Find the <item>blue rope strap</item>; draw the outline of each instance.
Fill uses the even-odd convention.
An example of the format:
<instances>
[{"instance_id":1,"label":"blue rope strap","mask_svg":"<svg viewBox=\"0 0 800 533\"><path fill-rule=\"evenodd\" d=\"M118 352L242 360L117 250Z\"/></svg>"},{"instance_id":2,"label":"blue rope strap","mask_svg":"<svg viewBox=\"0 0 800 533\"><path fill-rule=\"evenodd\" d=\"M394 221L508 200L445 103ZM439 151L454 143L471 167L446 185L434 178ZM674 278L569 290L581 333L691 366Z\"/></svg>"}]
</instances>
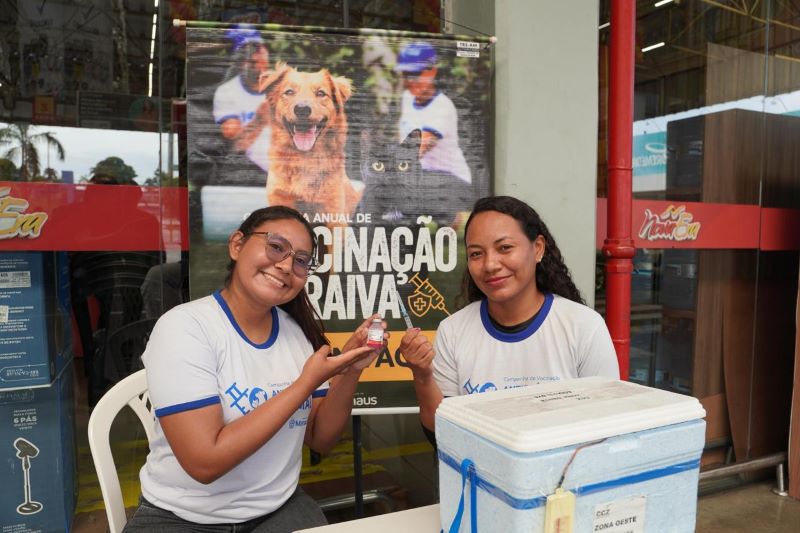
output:
<instances>
[{"instance_id":1,"label":"blue rope strap","mask_svg":"<svg viewBox=\"0 0 800 533\"><path fill-rule=\"evenodd\" d=\"M461 478L462 482L461 493L457 510L456 515L449 529L449 533L458 533L459 531L463 516L465 504L465 486L468 479L470 483L470 520L472 533L477 533L477 504L476 500L477 492L476 479L477 477L474 463L469 459L464 459L457 469L461 471Z\"/></svg>"},{"instance_id":2,"label":"blue rope strap","mask_svg":"<svg viewBox=\"0 0 800 533\"><path fill-rule=\"evenodd\" d=\"M462 492L457 512L449 531L451 533L457 533L463 516L464 506L464 491L467 478L470 480L471 490L470 496L471 504L470 508L472 532L477 533L477 518L476 489L479 487L511 507L518 510L527 510L539 508L545 504L547 497L543 496L525 499L515 497L486 480L482 478L477 474L474 462L469 459L465 459L459 464L456 459L444 452L439 448L438 453L439 459L444 463L455 470L461 472L462 480ZM570 489L577 496L583 496L628 485L644 482L697 469L700 465L700 458L677 463L672 465L597 483L577 487Z\"/></svg>"}]
</instances>

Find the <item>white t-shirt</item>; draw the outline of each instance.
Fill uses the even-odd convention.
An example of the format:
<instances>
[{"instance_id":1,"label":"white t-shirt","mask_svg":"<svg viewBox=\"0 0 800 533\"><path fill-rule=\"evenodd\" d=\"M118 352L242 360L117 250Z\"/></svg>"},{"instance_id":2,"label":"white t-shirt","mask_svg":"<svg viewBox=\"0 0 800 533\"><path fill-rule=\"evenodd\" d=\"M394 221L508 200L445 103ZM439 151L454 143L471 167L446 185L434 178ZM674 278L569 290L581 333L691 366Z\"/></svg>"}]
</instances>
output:
<instances>
[{"instance_id":1,"label":"white t-shirt","mask_svg":"<svg viewBox=\"0 0 800 533\"><path fill-rule=\"evenodd\" d=\"M434 378L444 396L448 397L530 385L543 382L589 376L603 376L619 379L619 370L616 355L608 330L601 316L589 307L558 296L547 294L543 306L534 321L522 331L511 334L500 331L491 323L486 300L474 302L441 322L438 328L435 341Z\"/></svg>"},{"instance_id":2,"label":"white t-shirt","mask_svg":"<svg viewBox=\"0 0 800 533\"><path fill-rule=\"evenodd\" d=\"M416 106L414 96L406 89L402 94L401 101L401 115L399 125L400 142L404 141L409 134L416 129L432 133L438 137L438 142L419 159L423 170L440 171L450 173L466 183L471 183L471 173L458 142L457 110L451 100L440 91L425 106Z\"/></svg>"},{"instance_id":3,"label":"white t-shirt","mask_svg":"<svg viewBox=\"0 0 800 533\"><path fill-rule=\"evenodd\" d=\"M178 463L157 419L163 416L220 403L226 424L248 413L273 397L296 380L313 349L298 325L287 313L276 307L272 309L273 325L268 340L260 345L253 344L244 335L223 298L218 293L175 307L162 316L155 326L143 356L147 374L149 394L156 415L155 438L146 461L140 472L142 495L155 505L195 523L225 523L246 521L277 510L292 494L298 484L304 435L313 397L325 396L328 384L321 386L265 445L230 471L210 484L202 484L190 477Z\"/></svg>"},{"instance_id":4,"label":"white t-shirt","mask_svg":"<svg viewBox=\"0 0 800 533\"><path fill-rule=\"evenodd\" d=\"M251 91L243 85L241 76L236 76L218 86L214 93L213 104L213 114L215 122L218 126L230 119L238 119L243 127L254 119L259 106L265 101L265 94ZM270 139L271 131L270 127L265 125L256 139L248 148L246 154L251 161L267 172L269 168L268 152L270 145Z\"/></svg>"}]
</instances>

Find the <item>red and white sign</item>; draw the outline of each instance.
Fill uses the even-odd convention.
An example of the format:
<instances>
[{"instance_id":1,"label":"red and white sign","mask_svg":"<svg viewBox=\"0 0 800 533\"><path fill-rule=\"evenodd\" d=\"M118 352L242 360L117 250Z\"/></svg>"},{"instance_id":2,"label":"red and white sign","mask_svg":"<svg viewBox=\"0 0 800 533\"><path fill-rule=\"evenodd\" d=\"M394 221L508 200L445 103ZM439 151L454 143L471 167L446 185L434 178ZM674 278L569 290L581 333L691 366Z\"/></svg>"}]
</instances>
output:
<instances>
[{"instance_id":1,"label":"red and white sign","mask_svg":"<svg viewBox=\"0 0 800 533\"><path fill-rule=\"evenodd\" d=\"M146 251L159 250L188 250L188 193L186 188L18 182L0 182L0 250ZM800 210L761 207L753 205L688 202L679 204L665 201L634 200L632 222L634 243L637 248L758 249L769 251L800 250ZM597 202L596 247L602 248L607 228L607 200L601 197Z\"/></svg>"},{"instance_id":2,"label":"red and white sign","mask_svg":"<svg viewBox=\"0 0 800 533\"><path fill-rule=\"evenodd\" d=\"M693 214L687 211L685 205L670 205L662 213L654 213L649 208L645 208L644 221L638 233L639 238L649 241L667 240L676 241L697 240L701 227L701 223L693 220Z\"/></svg>"},{"instance_id":3,"label":"red and white sign","mask_svg":"<svg viewBox=\"0 0 800 533\"><path fill-rule=\"evenodd\" d=\"M30 238L34 239L40 236L42 229L48 218L47 212L27 212L30 203L23 198L11 196L11 187L0 187L0 239L25 238Z\"/></svg>"},{"instance_id":4,"label":"red and white sign","mask_svg":"<svg viewBox=\"0 0 800 533\"><path fill-rule=\"evenodd\" d=\"M704 249L758 249L770 251L789 250L800 250L800 210L771 208L763 208L757 205L687 202L681 203L650 200L633 200L631 225L635 247L652 249L671 248ZM607 234L607 200L600 197L597 201L596 247L601 250Z\"/></svg>"},{"instance_id":5,"label":"red and white sign","mask_svg":"<svg viewBox=\"0 0 800 533\"><path fill-rule=\"evenodd\" d=\"M128 185L109 185L13 182L0 182L0 251L13 250L127 251L188 250L188 194L186 188L170 187L144 187Z\"/></svg>"}]
</instances>

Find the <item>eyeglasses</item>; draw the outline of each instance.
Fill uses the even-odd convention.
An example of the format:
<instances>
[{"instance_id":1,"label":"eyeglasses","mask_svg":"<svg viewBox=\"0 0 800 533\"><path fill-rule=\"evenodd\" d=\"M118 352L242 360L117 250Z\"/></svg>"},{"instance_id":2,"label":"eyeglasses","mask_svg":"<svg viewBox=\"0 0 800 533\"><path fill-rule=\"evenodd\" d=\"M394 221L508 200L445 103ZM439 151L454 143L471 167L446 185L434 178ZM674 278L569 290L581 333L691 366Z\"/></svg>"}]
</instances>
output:
<instances>
[{"instance_id":1,"label":"eyeglasses","mask_svg":"<svg viewBox=\"0 0 800 533\"><path fill-rule=\"evenodd\" d=\"M294 274L300 277L306 277L310 275L315 267L312 254L304 251L294 251L290 242L285 238L273 232L251 232L251 234L265 235L265 246L267 258L276 263L280 262L291 256L293 257L292 266Z\"/></svg>"}]
</instances>

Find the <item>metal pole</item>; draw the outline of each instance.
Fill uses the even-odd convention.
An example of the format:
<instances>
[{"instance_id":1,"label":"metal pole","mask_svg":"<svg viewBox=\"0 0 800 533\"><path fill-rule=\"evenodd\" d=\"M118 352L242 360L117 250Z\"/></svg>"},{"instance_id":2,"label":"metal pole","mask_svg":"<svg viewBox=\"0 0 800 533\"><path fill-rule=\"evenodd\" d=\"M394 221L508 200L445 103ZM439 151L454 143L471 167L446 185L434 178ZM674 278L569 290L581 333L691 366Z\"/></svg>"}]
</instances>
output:
<instances>
[{"instance_id":1,"label":"metal pole","mask_svg":"<svg viewBox=\"0 0 800 533\"><path fill-rule=\"evenodd\" d=\"M497 40L496 36L474 35L457 35L410 31L391 30L368 28L337 28L308 25L304 26L290 25L283 25L271 23L255 24L243 24L220 22L172 19L174 27L224 29L242 27L247 27L262 31L267 31L297 33L315 33L345 35L374 35L392 37L415 38L446 40L466 40L494 44Z\"/></svg>"},{"instance_id":2,"label":"metal pole","mask_svg":"<svg viewBox=\"0 0 800 533\"><path fill-rule=\"evenodd\" d=\"M617 354L622 379L628 379L630 344L630 290L633 255L635 251L631 231L632 173L632 139L635 27L635 3L628 0L611 0L611 8L609 81L608 182L608 232L603 247L606 275L606 320Z\"/></svg>"},{"instance_id":3,"label":"metal pole","mask_svg":"<svg viewBox=\"0 0 800 533\"><path fill-rule=\"evenodd\" d=\"M776 466L776 480L777 486L771 490L772 492L780 496L789 496L785 486L784 467L784 463L782 462Z\"/></svg>"},{"instance_id":4,"label":"metal pole","mask_svg":"<svg viewBox=\"0 0 800 533\"><path fill-rule=\"evenodd\" d=\"M786 461L787 456L786 452L781 452L748 461L741 462L704 471L699 474L699 479L701 482L730 476L751 471L769 467L779 465Z\"/></svg>"},{"instance_id":5,"label":"metal pole","mask_svg":"<svg viewBox=\"0 0 800 533\"><path fill-rule=\"evenodd\" d=\"M352 416L353 432L353 446L354 468L354 482L355 512L356 518L362 518L364 514L363 502L363 472L361 448L362 444L361 439L361 417L357 415Z\"/></svg>"}]
</instances>

